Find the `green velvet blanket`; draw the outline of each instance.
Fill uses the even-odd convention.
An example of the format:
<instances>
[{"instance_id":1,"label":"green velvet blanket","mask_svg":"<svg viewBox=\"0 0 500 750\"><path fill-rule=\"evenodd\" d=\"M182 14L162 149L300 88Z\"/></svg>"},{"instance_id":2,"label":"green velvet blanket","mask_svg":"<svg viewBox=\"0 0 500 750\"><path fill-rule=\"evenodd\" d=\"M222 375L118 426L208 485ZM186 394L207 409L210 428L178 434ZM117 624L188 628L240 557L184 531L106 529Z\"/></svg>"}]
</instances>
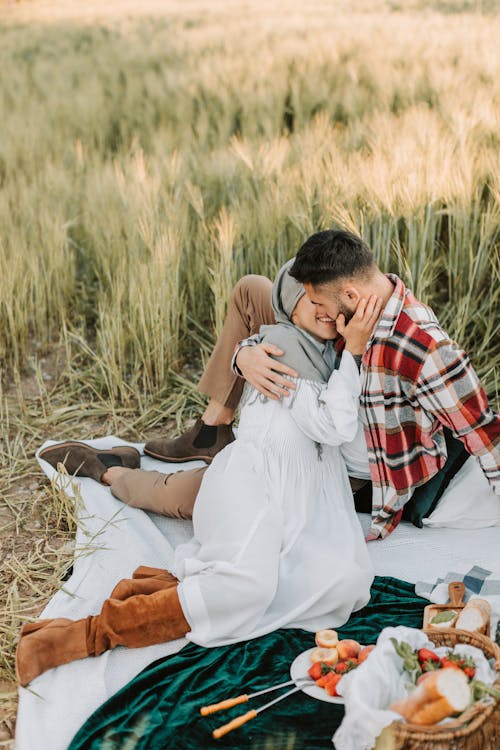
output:
<instances>
[{"instance_id":1,"label":"green velvet blanket","mask_svg":"<svg viewBox=\"0 0 500 750\"><path fill-rule=\"evenodd\" d=\"M289 679L290 665L299 653L314 646L314 634L298 629L281 629L266 636L234 645L209 649L189 644L176 654L163 658L150 665L96 711L74 737L68 750L193 750L219 747L234 750L303 750L332 749L331 737L342 720L344 707L316 700L299 691L217 741L212 738L212 730L239 715L268 702L290 687L205 718L200 716L199 707L227 698L260 690ZM353 638L364 644L373 643L382 629L390 625L421 626L424 606L428 601L416 596L413 585L393 578L377 576L372 587L370 603L350 618L349 622L338 631L341 638Z\"/></svg>"}]
</instances>

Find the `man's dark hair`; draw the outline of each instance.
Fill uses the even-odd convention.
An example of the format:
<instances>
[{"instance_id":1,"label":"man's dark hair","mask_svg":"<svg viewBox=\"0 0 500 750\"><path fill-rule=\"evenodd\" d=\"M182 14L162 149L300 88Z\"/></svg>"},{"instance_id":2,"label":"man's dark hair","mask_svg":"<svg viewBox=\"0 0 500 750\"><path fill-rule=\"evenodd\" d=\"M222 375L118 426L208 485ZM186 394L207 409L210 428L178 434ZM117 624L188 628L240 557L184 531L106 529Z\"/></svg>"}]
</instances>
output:
<instances>
[{"instance_id":1,"label":"man's dark hair","mask_svg":"<svg viewBox=\"0 0 500 750\"><path fill-rule=\"evenodd\" d=\"M372 252L366 243L359 237L347 231L339 230L327 230L316 233L309 237L301 247L289 272L291 276L301 283L307 283L317 286L344 278L349 278L363 276L375 269L376 265Z\"/></svg>"}]
</instances>

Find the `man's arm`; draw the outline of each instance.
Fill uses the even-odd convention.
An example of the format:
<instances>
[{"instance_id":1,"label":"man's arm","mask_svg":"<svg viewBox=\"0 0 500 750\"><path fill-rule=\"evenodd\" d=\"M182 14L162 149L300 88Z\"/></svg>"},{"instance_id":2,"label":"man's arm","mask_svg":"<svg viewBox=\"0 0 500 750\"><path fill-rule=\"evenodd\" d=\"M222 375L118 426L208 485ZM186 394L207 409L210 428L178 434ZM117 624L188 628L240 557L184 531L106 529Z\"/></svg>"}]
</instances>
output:
<instances>
[{"instance_id":1,"label":"man's arm","mask_svg":"<svg viewBox=\"0 0 500 750\"><path fill-rule=\"evenodd\" d=\"M437 344L428 354L422 367L415 392L415 396L422 408L451 430L456 437L461 440L469 453L476 456L486 477L496 494L500 494L500 418L490 407L485 393L467 355L453 341L445 341Z\"/></svg>"},{"instance_id":2,"label":"man's arm","mask_svg":"<svg viewBox=\"0 0 500 750\"><path fill-rule=\"evenodd\" d=\"M272 399L277 400L282 397L290 396L289 391L296 389L296 384L282 376L287 375L294 378L298 377L297 372L283 363L278 361L271 356L280 357L287 354L273 344L259 343L262 338L258 333L253 336L238 343L231 365L234 372L242 377L262 394Z\"/></svg>"}]
</instances>

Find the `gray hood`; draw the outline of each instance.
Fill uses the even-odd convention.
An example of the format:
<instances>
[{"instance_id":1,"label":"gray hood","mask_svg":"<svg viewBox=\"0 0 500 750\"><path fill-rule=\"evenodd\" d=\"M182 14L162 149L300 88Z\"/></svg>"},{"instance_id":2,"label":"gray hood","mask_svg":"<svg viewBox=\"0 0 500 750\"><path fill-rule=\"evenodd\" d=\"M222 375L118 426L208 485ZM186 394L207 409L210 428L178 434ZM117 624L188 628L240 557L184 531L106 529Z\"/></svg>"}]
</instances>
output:
<instances>
[{"instance_id":1,"label":"gray hood","mask_svg":"<svg viewBox=\"0 0 500 750\"><path fill-rule=\"evenodd\" d=\"M284 264L278 272L273 284L272 291L272 305L277 323L284 323L291 322L291 318L294 308L305 292L303 285L290 276L288 272L296 259L292 258Z\"/></svg>"}]
</instances>

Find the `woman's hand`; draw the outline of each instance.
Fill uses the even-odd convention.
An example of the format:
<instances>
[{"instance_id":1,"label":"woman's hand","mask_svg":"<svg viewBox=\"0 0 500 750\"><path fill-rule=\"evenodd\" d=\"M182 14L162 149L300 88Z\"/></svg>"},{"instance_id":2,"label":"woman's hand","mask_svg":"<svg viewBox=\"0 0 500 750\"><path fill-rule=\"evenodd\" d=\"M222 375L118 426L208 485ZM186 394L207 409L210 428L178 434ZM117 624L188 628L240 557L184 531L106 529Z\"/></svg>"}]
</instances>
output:
<instances>
[{"instance_id":1,"label":"woman's hand","mask_svg":"<svg viewBox=\"0 0 500 750\"><path fill-rule=\"evenodd\" d=\"M285 353L273 344L263 344L242 347L236 357L236 364L246 381L264 395L276 401L283 396L289 396L289 390L295 390L297 385L281 376L299 377L293 369L268 355L281 356Z\"/></svg>"},{"instance_id":2,"label":"woman's hand","mask_svg":"<svg viewBox=\"0 0 500 750\"><path fill-rule=\"evenodd\" d=\"M364 299L360 300L353 316L346 326L345 317L342 313L337 317L336 322L337 329L340 335L344 337L346 344L346 348L352 355L361 355L365 352L366 345L379 318L382 308L383 300L372 294L368 300Z\"/></svg>"}]
</instances>

